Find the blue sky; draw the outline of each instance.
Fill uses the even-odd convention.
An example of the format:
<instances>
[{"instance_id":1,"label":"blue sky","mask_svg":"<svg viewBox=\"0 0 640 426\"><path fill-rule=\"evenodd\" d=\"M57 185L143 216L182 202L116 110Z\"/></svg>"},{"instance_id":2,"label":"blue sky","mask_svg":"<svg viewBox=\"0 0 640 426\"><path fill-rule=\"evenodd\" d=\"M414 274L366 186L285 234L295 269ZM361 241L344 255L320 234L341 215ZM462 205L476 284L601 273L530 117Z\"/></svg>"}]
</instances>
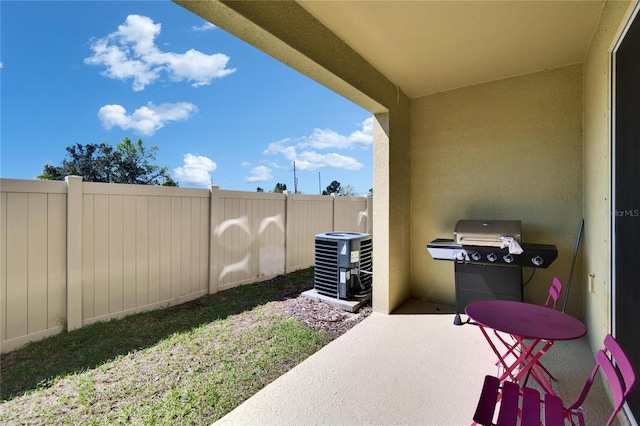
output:
<instances>
[{"instance_id":1,"label":"blue sky","mask_svg":"<svg viewBox=\"0 0 640 426\"><path fill-rule=\"evenodd\" d=\"M155 164L167 165L172 176L182 187L207 187L210 183L229 190L256 191L257 186L271 192L279 181L294 191L293 164L295 160L299 193L315 194L335 180L363 195L372 187L372 122L370 113L242 41L170 1L0 1L0 81L0 176L4 178L35 179L45 163L60 164L69 145L107 142L114 146L125 137L159 147Z\"/></svg>"}]
</instances>

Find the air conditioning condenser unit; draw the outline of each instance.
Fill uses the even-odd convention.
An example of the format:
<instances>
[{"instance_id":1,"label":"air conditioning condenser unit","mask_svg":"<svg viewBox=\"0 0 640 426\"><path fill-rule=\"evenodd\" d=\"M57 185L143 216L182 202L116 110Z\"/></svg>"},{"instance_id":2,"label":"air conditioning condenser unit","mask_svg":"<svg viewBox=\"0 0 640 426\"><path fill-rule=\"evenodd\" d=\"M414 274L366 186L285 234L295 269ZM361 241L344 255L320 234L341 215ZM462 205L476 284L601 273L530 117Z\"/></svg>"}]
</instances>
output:
<instances>
[{"instance_id":1,"label":"air conditioning condenser unit","mask_svg":"<svg viewBox=\"0 0 640 426\"><path fill-rule=\"evenodd\" d=\"M315 235L315 255L314 290L323 295L339 299L356 299L366 296L371 292L372 282L372 239L370 234L350 232L329 232Z\"/></svg>"}]
</instances>

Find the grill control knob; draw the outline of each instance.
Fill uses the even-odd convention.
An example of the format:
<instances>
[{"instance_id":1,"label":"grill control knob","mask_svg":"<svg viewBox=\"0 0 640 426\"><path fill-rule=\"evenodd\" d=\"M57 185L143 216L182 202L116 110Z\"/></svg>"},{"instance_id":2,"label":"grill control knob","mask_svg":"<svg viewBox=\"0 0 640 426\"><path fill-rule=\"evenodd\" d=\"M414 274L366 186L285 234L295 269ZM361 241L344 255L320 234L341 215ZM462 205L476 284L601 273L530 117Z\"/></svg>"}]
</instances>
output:
<instances>
[{"instance_id":1,"label":"grill control knob","mask_svg":"<svg viewBox=\"0 0 640 426\"><path fill-rule=\"evenodd\" d=\"M466 252L463 250L459 250L461 251L457 252L455 256L457 260L462 261L466 260Z\"/></svg>"},{"instance_id":2,"label":"grill control knob","mask_svg":"<svg viewBox=\"0 0 640 426\"><path fill-rule=\"evenodd\" d=\"M536 266L541 266L544 262L543 258L542 258L538 255L531 259L532 263Z\"/></svg>"},{"instance_id":3,"label":"grill control knob","mask_svg":"<svg viewBox=\"0 0 640 426\"><path fill-rule=\"evenodd\" d=\"M514 257L510 254L508 254L502 257L505 262L510 264L511 263L514 261Z\"/></svg>"},{"instance_id":4,"label":"grill control knob","mask_svg":"<svg viewBox=\"0 0 640 426\"><path fill-rule=\"evenodd\" d=\"M475 261L479 261L481 258L481 254L477 251L476 251L471 254L471 258Z\"/></svg>"},{"instance_id":5,"label":"grill control knob","mask_svg":"<svg viewBox=\"0 0 640 426\"><path fill-rule=\"evenodd\" d=\"M497 259L497 255L493 252L487 255L487 260L489 260L491 262L495 262Z\"/></svg>"}]
</instances>

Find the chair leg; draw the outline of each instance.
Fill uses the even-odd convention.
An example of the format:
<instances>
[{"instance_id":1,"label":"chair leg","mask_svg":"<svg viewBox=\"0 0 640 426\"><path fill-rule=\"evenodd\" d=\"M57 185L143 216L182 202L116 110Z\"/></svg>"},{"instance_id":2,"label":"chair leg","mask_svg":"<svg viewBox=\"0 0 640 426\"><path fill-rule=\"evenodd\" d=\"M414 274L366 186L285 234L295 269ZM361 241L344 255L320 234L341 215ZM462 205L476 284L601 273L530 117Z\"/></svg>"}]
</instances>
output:
<instances>
[{"instance_id":1,"label":"chair leg","mask_svg":"<svg viewBox=\"0 0 640 426\"><path fill-rule=\"evenodd\" d=\"M517 358L519 355L520 349L512 335L509 335L511 342L507 342L507 339L502 337L498 331L494 329L494 334L497 338L504 346L507 350L502 356L502 358L506 358L508 356L513 356ZM503 371L505 370L503 363L499 360L494 364L498 367L497 376L501 376Z\"/></svg>"},{"instance_id":2,"label":"chair leg","mask_svg":"<svg viewBox=\"0 0 640 426\"><path fill-rule=\"evenodd\" d=\"M554 381L558 381L550 372L543 364L539 362L538 364L550 378L550 379Z\"/></svg>"},{"instance_id":3,"label":"chair leg","mask_svg":"<svg viewBox=\"0 0 640 426\"><path fill-rule=\"evenodd\" d=\"M544 365L538 360L537 365L533 368L537 367L538 367L544 371L550 379L550 381L558 381ZM534 369L532 368L528 371L524 381L521 386L526 386L528 382L531 372Z\"/></svg>"}]
</instances>

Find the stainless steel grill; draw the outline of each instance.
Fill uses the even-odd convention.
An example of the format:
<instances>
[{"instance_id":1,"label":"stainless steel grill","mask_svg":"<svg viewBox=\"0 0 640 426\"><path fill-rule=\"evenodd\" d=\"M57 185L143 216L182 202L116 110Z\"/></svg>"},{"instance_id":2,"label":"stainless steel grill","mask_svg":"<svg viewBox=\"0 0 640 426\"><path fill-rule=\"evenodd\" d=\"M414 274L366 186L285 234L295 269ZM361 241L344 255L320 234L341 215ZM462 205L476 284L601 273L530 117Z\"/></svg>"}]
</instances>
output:
<instances>
[{"instance_id":1,"label":"stainless steel grill","mask_svg":"<svg viewBox=\"0 0 640 426\"><path fill-rule=\"evenodd\" d=\"M519 244L521 244L521 221L517 220L490 221L480 220L461 220L457 222L454 232L454 241L458 244L462 245L479 246L499 247L502 243L501 238L506 238L511 237Z\"/></svg>"},{"instance_id":2,"label":"stainless steel grill","mask_svg":"<svg viewBox=\"0 0 640 426\"><path fill-rule=\"evenodd\" d=\"M433 259L453 261L455 272L456 312L455 324L461 324L460 315L469 303L479 300L496 299L523 301L523 290L522 267L546 268L558 257L555 245L522 243L521 220L459 220L456 225L453 239L436 239L427 244L427 248Z\"/></svg>"}]
</instances>

